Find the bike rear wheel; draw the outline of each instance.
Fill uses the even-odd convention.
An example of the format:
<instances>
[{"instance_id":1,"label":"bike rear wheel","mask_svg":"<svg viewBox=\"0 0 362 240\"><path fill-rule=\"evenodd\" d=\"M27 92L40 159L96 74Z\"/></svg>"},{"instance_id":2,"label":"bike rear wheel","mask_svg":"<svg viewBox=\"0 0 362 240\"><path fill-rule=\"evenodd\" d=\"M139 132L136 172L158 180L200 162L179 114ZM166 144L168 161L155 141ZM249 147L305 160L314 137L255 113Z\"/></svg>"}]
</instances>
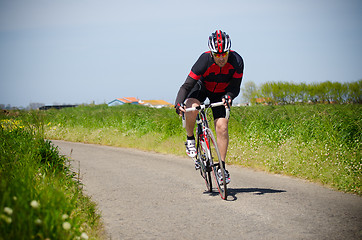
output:
<instances>
[{"instance_id":1,"label":"bike rear wheel","mask_svg":"<svg viewBox=\"0 0 362 240\"><path fill-rule=\"evenodd\" d=\"M201 145L201 140L202 136L200 136L199 142L197 145L197 158L199 162L200 166L200 173L203 178L204 178L208 192L212 192L212 186L211 173L210 164L207 157L207 152L204 151Z\"/></svg>"},{"instance_id":2,"label":"bike rear wheel","mask_svg":"<svg viewBox=\"0 0 362 240\"><path fill-rule=\"evenodd\" d=\"M210 129L207 129L209 153L210 159L209 159L213 174L215 182L219 192L222 199L226 200L227 196L227 185L225 179L225 174L224 167L222 163L221 157L217 144L216 140L213 133ZM218 172L219 168L221 170L222 180L218 177Z\"/></svg>"}]
</instances>

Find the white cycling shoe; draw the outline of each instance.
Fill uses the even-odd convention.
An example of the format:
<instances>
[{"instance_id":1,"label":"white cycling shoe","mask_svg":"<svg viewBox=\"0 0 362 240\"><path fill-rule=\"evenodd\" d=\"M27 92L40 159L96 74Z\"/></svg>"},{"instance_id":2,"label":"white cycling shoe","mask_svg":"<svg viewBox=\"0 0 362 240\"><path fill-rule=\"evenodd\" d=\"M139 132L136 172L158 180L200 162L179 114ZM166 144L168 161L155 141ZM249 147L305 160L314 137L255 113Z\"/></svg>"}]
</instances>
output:
<instances>
[{"instance_id":1,"label":"white cycling shoe","mask_svg":"<svg viewBox=\"0 0 362 240\"><path fill-rule=\"evenodd\" d=\"M224 172L225 170L224 175L225 173L226 184L229 184L230 182L230 177L229 173L225 168ZM223 180L221 169L218 169L218 170L217 174L219 179L222 184Z\"/></svg>"},{"instance_id":2,"label":"white cycling shoe","mask_svg":"<svg viewBox=\"0 0 362 240\"><path fill-rule=\"evenodd\" d=\"M195 145L195 140L187 140L185 144L186 146L186 152L188 156L192 158L196 157L197 153Z\"/></svg>"}]
</instances>

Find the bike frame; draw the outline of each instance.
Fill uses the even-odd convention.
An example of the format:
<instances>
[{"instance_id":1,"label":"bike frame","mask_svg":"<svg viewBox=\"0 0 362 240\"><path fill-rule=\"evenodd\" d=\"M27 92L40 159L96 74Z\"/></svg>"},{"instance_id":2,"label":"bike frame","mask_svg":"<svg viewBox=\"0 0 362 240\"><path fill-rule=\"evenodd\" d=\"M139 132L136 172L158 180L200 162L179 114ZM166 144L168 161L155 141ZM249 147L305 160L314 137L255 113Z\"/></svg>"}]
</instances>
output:
<instances>
[{"instance_id":1,"label":"bike frame","mask_svg":"<svg viewBox=\"0 0 362 240\"><path fill-rule=\"evenodd\" d=\"M225 179L224 173L224 169L218 148L215 137L214 137L213 133L209 127L206 112L210 108L219 106L223 106L224 104L222 101L217 103L207 104L203 104L199 106L191 108L187 108L185 112L199 111L196 121L197 125L197 160L200 164L200 172L206 183L209 192L212 192L212 187L211 172L213 172L214 178L219 192L222 199L226 199L227 195L227 189L225 181L221 183L217 175L217 169L221 169L223 179ZM214 158L212 152L212 144L214 147L215 153L217 156L218 162L214 162ZM226 110L226 117L229 118L230 112L229 106Z\"/></svg>"}]
</instances>

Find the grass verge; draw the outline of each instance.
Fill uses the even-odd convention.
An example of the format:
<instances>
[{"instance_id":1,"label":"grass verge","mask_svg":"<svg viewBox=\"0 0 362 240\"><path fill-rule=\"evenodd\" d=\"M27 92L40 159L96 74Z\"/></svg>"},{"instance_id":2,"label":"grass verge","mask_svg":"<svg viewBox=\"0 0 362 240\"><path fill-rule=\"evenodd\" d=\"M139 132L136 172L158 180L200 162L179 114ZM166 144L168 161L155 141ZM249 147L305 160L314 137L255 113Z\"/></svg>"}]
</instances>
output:
<instances>
[{"instance_id":1,"label":"grass verge","mask_svg":"<svg viewBox=\"0 0 362 240\"><path fill-rule=\"evenodd\" d=\"M102 225L96 205L90 198L83 194L81 184L74 180L75 174L70 170L68 158L59 155L59 151L48 140L44 140L44 134L42 133L43 123L38 114L24 112L21 117L22 120L1 116L0 137L0 239L103 239Z\"/></svg>"}]
</instances>

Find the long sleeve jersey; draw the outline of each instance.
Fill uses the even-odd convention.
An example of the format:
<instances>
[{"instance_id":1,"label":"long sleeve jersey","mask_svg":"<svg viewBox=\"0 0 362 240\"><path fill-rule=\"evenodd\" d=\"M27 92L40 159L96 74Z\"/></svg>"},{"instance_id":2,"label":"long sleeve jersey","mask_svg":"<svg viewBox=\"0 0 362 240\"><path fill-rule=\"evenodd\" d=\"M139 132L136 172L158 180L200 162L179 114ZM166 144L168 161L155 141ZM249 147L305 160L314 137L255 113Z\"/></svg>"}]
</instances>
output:
<instances>
[{"instance_id":1,"label":"long sleeve jersey","mask_svg":"<svg viewBox=\"0 0 362 240\"><path fill-rule=\"evenodd\" d=\"M207 91L211 94L215 93L219 94L224 93L229 95L233 99L237 97L240 91L240 87L242 79L244 67L244 63L242 57L238 53L234 51L230 51L227 63L221 68L215 63L210 51L203 53L196 62L193 66L184 83L180 88L176 98L175 105L184 102L187 96L196 83L198 81L202 81Z\"/></svg>"}]
</instances>

